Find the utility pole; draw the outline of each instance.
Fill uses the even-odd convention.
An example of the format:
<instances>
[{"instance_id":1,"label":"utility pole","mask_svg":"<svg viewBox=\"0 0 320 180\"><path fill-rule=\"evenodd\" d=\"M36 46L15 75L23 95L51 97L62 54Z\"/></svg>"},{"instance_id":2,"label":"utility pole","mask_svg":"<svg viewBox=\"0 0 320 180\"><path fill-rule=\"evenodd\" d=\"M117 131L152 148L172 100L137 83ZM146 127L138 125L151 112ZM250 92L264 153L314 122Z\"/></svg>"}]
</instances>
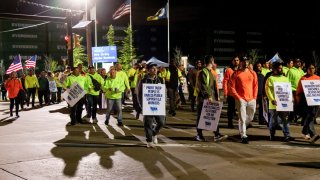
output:
<instances>
[{"instance_id":1,"label":"utility pole","mask_svg":"<svg viewBox=\"0 0 320 180\"><path fill-rule=\"evenodd\" d=\"M72 69L74 67L73 58L73 43L72 28L72 16L71 12L67 12L66 16L67 18L67 35L70 39L71 43L71 48L69 48L67 49L68 59L69 63L68 61L68 67L69 65Z\"/></svg>"},{"instance_id":2,"label":"utility pole","mask_svg":"<svg viewBox=\"0 0 320 180\"><path fill-rule=\"evenodd\" d=\"M88 65L89 66L93 65L92 60L92 38L91 33L92 35L92 25L91 23L86 26L86 32L87 48ZM86 0L85 5L86 11L85 18L88 21L92 20L90 18L90 6L88 6L88 0Z\"/></svg>"}]
</instances>

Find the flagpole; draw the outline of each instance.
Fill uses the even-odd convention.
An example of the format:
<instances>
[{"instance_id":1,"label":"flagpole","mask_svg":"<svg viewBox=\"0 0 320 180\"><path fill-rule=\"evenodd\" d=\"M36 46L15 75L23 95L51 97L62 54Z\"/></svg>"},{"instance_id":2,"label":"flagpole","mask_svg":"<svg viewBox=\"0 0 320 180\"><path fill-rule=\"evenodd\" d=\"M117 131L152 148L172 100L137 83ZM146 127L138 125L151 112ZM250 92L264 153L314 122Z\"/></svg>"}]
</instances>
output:
<instances>
[{"instance_id":1,"label":"flagpole","mask_svg":"<svg viewBox=\"0 0 320 180\"><path fill-rule=\"evenodd\" d=\"M133 40L133 32L132 17L132 0L130 0L130 21L131 33L132 31L130 38L130 51L131 61L132 59L132 50L133 44L132 46Z\"/></svg>"},{"instance_id":2,"label":"flagpole","mask_svg":"<svg viewBox=\"0 0 320 180\"><path fill-rule=\"evenodd\" d=\"M170 32L169 23L170 25L169 21L170 23L169 19L170 15L169 17L169 0L168 0L167 7L168 5L167 10L167 32L168 36L167 34L168 40L168 64L170 61Z\"/></svg>"}]
</instances>

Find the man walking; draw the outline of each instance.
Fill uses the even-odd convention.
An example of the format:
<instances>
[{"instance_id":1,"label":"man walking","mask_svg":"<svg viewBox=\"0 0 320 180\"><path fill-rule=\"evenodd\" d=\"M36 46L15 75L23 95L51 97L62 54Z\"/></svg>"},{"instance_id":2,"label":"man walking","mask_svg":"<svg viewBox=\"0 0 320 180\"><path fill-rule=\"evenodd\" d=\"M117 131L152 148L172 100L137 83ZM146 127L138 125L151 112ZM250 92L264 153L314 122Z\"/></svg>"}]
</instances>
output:
<instances>
[{"instance_id":1,"label":"man walking","mask_svg":"<svg viewBox=\"0 0 320 180\"><path fill-rule=\"evenodd\" d=\"M246 132L247 125L253 120L256 107L256 101L258 89L258 84L257 77L256 73L252 70L248 69L249 64L249 60L246 56L240 58L240 69L234 73L231 79L230 88L231 93L235 100L236 107L239 113L240 120L239 121L239 129L241 137L241 143L248 144L248 138Z\"/></svg>"}]
</instances>

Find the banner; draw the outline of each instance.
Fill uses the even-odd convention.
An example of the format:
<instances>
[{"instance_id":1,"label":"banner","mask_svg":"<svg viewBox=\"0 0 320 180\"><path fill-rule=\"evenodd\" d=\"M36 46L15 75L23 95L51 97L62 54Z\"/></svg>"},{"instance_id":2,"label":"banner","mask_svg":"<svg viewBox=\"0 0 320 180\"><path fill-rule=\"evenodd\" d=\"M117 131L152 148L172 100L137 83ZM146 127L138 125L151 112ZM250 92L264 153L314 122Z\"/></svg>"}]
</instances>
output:
<instances>
[{"instance_id":1,"label":"banner","mask_svg":"<svg viewBox=\"0 0 320 180\"><path fill-rule=\"evenodd\" d=\"M223 104L222 102L216 101L215 101L211 103L207 101L209 100L204 100L200 118L198 126L199 129L203 129L212 131L216 131L219 121L222 108Z\"/></svg>"},{"instance_id":2,"label":"banner","mask_svg":"<svg viewBox=\"0 0 320 180\"><path fill-rule=\"evenodd\" d=\"M224 68L218 68L216 69L218 76L218 80L217 81L218 85L218 89L223 89L223 84L222 84L224 76Z\"/></svg>"},{"instance_id":3,"label":"banner","mask_svg":"<svg viewBox=\"0 0 320 180\"><path fill-rule=\"evenodd\" d=\"M303 80L301 81L304 92L307 102L308 106L319 106L320 104L320 80Z\"/></svg>"},{"instance_id":4,"label":"banner","mask_svg":"<svg viewBox=\"0 0 320 180\"><path fill-rule=\"evenodd\" d=\"M274 82L274 85L275 99L277 103L276 110L279 111L293 111L293 99L292 94L291 83L287 82Z\"/></svg>"},{"instance_id":5,"label":"banner","mask_svg":"<svg viewBox=\"0 0 320 180\"><path fill-rule=\"evenodd\" d=\"M165 116L166 114L166 106L165 85L163 84L143 84L142 94L143 98L142 96L143 115L161 115Z\"/></svg>"},{"instance_id":6,"label":"banner","mask_svg":"<svg viewBox=\"0 0 320 180\"><path fill-rule=\"evenodd\" d=\"M69 89L66 90L62 95L63 99L65 99L68 104L69 104L71 108L72 107L86 94L85 90L76 82L74 82Z\"/></svg>"}]
</instances>

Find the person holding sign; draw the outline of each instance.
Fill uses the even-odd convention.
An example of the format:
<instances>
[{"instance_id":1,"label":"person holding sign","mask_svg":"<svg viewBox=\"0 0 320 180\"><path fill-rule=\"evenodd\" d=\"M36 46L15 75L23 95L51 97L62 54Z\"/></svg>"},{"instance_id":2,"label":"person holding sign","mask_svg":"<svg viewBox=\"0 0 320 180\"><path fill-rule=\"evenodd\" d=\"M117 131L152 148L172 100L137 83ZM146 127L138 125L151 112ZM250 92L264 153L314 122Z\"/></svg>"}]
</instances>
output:
<instances>
[{"instance_id":1,"label":"person holding sign","mask_svg":"<svg viewBox=\"0 0 320 180\"><path fill-rule=\"evenodd\" d=\"M154 147L154 145L158 143L157 136L160 130L164 125L165 121L165 116L161 115L144 115L143 119L144 121L144 126L147 144L147 147L150 148ZM162 78L158 77L157 74L157 69L156 64L149 64L148 66L147 64L148 73L149 74L145 75L138 85L138 101L141 108L142 110L145 106L142 104L143 94L142 89L143 84L163 84L163 82ZM155 120L156 124L155 127L153 127L154 122ZM165 96L165 94L162 95ZM154 91L156 90L151 90Z\"/></svg>"},{"instance_id":2,"label":"person holding sign","mask_svg":"<svg viewBox=\"0 0 320 180\"><path fill-rule=\"evenodd\" d=\"M194 95L197 96L198 101L197 110L197 120L196 124L197 130L196 140L199 141L205 141L205 139L202 132L203 130L199 128L198 127L200 120L201 114L203 107L204 101L207 100L211 103L215 100L216 102L218 99L218 92L216 84L216 80L212 74L211 71L212 67L214 63L214 59L213 56L209 55L205 57L205 61L206 67L201 70L196 81L195 91ZM214 141L217 142L223 140L227 138L227 136L224 136L219 133L219 127L217 124L217 128L215 132L214 130L215 137L214 135Z\"/></svg>"},{"instance_id":3,"label":"person holding sign","mask_svg":"<svg viewBox=\"0 0 320 180\"><path fill-rule=\"evenodd\" d=\"M242 56L238 59L240 59L240 69L235 72L234 73L231 79L230 85L230 89L231 93L235 100L236 107L239 113L239 129L241 137L241 143L248 144L248 138L246 132L247 125L253 120L255 112L256 106L256 101L258 90L258 84L257 77L256 73L252 70L248 69L249 64L249 60L246 56Z\"/></svg>"},{"instance_id":4,"label":"person holding sign","mask_svg":"<svg viewBox=\"0 0 320 180\"><path fill-rule=\"evenodd\" d=\"M276 129L277 125L283 124L282 125L282 130L285 138L284 140L286 141L290 141L295 139L290 136L289 128L289 124L287 118L288 112L284 111L277 111L276 109L277 103L281 103L276 101L275 94L275 87L274 83L277 82L289 82L288 78L283 75L282 69L282 65L280 62L277 62L273 63L273 68L272 75L268 78L266 82L265 87L266 94L269 100L269 108L270 118L269 123L270 139L272 142L275 138Z\"/></svg>"},{"instance_id":5,"label":"person holding sign","mask_svg":"<svg viewBox=\"0 0 320 180\"><path fill-rule=\"evenodd\" d=\"M109 121L111 112L113 110L113 106L115 106L115 109L117 113L117 116L118 126L123 126L122 119L122 108L121 106L122 94L126 88L123 80L121 77L117 76L117 72L115 68L111 68L110 71L110 77L107 78L104 84L103 89L105 93L105 96L107 100L107 109L106 116L105 125L109 125Z\"/></svg>"},{"instance_id":6,"label":"person holding sign","mask_svg":"<svg viewBox=\"0 0 320 180\"><path fill-rule=\"evenodd\" d=\"M83 109L82 108L85 101L84 97L83 99L82 97L76 104L71 107L70 108L70 114L71 122L68 123L67 126L72 126L76 124L77 123L83 123L82 118L82 113ZM79 70L78 67L74 67L71 75L68 76L64 83L64 87L67 88L69 88L76 82L80 85L83 90L85 86L85 77L81 75Z\"/></svg>"},{"instance_id":7,"label":"person holding sign","mask_svg":"<svg viewBox=\"0 0 320 180\"><path fill-rule=\"evenodd\" d=\"M308 87L305 86L305 90L303 90L304 88L302 84L302 81L306 81L317 80L315 81L319 83L313 83L315 84L319 84L320 77L315 74L316 70L316 66L314 64L310 64L306 66L307 70L307 74L301 78L298 84L296 95L297 104L302 108L301 111L303 112L302 115L302 121L304 122L302 132L303 134L306 139L310 139L310 143L312 143L312 144L320 138L320 137L315 131L314 124L314 120L317 112L319 108L319 106L314 106L308 105L306 98L306 93L311 94L309 91ZM314 86L310 86L310 88L315 89L315 87ZM320 98L317 94L317 92L314 94L319 98Z\"/></svg>"}]
</instances>

